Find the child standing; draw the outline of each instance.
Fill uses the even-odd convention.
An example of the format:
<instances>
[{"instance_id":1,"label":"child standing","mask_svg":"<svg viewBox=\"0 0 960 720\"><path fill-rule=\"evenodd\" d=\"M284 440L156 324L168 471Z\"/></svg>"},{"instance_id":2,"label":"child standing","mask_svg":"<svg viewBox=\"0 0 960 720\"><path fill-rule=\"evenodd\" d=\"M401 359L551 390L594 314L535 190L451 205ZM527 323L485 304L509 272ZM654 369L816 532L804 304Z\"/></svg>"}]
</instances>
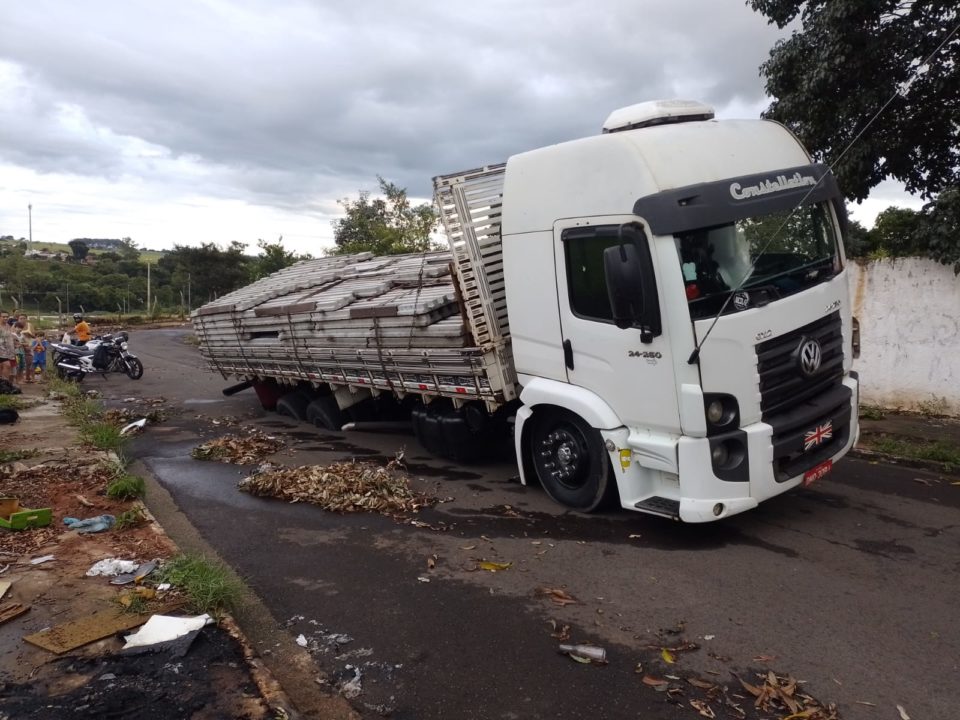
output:
<instances>
[{"instance_id":1,"label":"child standing","mask_svg":"<svg viewBox=\"0 0 960 720\"><path fill-rule=\"evenodd\" d=\"M47 342L41 334L33 340L32 351L33 358L32 369L28 370L36 380L42 381L45 379Z\"/></svg>"}]
</instances>

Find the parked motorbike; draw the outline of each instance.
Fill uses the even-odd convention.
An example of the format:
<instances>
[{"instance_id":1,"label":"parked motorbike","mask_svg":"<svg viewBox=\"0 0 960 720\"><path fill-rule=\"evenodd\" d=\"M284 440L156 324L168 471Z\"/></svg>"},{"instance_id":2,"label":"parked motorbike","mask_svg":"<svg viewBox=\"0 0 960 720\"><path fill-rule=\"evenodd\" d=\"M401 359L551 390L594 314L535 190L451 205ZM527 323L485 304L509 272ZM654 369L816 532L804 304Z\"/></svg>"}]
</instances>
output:
<instances>
[{"instance_id":1,"label":"parked motorbike","mask_svg":"<svg viewBox=\"0 0 960 720\"><path fill-rule=\"evenodd\" d=\"M128 351L128 334L124 332L96 337L82 346L63 343L53 343L51 347L53 360L60 378L80 383L87 374L98 373L105 377L108 373L121 372L135 381L143 376L143 365L137 356Z\"/></svg>"}]
</instances>

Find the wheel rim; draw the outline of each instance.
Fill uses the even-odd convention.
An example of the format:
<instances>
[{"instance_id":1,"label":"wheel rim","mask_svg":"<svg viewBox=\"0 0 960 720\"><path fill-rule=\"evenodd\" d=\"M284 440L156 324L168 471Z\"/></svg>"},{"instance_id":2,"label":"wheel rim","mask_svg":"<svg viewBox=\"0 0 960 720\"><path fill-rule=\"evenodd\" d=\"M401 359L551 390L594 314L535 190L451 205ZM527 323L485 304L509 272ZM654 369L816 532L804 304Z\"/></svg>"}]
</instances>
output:
<instances>
[{"instance_id":1,"label":"wheel rim","mask_svg":"<svg viewBox=\"0 0 960 720\"><path fill-rule=\"evenodd\" d=\"M535 451L536 461L540 472L549 475L557 483L567 489L577 490L585 486L589 478L589 449L586 440L576 427L565 424L555 426L539 438Z\"/></svg>"}]
</instances>

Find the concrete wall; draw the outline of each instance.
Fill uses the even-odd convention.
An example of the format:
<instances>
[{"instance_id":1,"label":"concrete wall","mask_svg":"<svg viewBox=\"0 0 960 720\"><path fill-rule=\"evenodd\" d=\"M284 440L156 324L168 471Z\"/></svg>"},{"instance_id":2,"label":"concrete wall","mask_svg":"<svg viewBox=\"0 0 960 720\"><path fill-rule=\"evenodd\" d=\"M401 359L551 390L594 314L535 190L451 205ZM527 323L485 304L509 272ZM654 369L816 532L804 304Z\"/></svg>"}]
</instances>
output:
<instances>
[{"instance_id":1,"label":"concrete wall","mask_svg":"<svg viewBox=\"0 0 960 720\"><path fill-rule=\"evenodd\" d=\"M863 264L850 263L853 313L860 320L862 349L860 358L854 361L854 368L860 372L862 403L912 410L937 410L941 413L960 417L960 277L954 275L952 268L927 259L902 258L874 261Z\"/></svg>"}]
</instances>

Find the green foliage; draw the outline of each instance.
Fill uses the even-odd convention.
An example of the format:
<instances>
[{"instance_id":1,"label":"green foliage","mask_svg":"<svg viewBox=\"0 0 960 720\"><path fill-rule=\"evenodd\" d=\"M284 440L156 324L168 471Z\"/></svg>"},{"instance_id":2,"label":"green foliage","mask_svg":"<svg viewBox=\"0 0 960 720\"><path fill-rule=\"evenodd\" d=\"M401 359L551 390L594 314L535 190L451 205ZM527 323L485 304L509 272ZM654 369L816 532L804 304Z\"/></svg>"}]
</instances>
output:
<instances>
[{"instance_id":1,"label":"green foliage","mask_svg":"<svg viewBox=\"0 0 960 720\"><path fill-rule=\"evenodd\" d=\"M868 231L859 226L848 232L846 249L848 256L875 259L890 257L924 256L952 266L955 273L960 275L960 188L954 187L943 192L936 200L926 204L920 211L902 208L888 208L878 215L874 228Z\"/></svg>"},{"instance_id":2,"label":"green foliage","mask_svg":"<svg viewBox=\"0 0 960 720\"><path fill-rule=\"evenodd\" d=\"M922 69L918 67L947 37L957 23L956 3L939 0L750 0L750 5L782 29L799 17L802 27L776 44L761 69L769 96L775 98L764 115L785 123L819 159L838 164L833 168L844 191L851 199L864 200L873 187L889 176L904 182L908 191L930 198L960 183L960 125L957 121L957 89L960 85L960 33L955 34ZM838 163L842 151L857 138L851 149ZM881 108L877 120L857 139Z\"/></svg>"},{"instance_id":3,"label":"green foliage","mask_svg":"<svg viewBox=\"0 0 960 720\"><path fill-rule=\"evenodd\" d=\"M138 504L130 509L118 514L114 528L119 531L139 526L146 522L146 513L144 508Z\"/></svg>"},{"instance_id":4,"label":"green foliage","mask_svg":"<svg viewBox=\"0 0 960 720\"><path fill-rule=\"evenodd\" d=\"M377 255L412 253L434 249L429 237L437 222L436 212L430 204L412 205L407 197L406 190L378 176L379 188L383 197L371 198L369 191L361 191L357 200L344 199L339 202L346 216L333 222L335 245L332 254L349 254L369 251Z\"/></svg>"},{"instance_id":5,"label":"green foliage","mask_svg":"<svg viewBox=\"0 0 960 720\"><path fill-rule=\"evenodd\" d=\"M281 236L276 243L269 243L261 239L257 241L261 254L251 263L251 281L264 277L303 260L310 259L311 255L298 255L283 248Z\"/></svg>"},{"instance_id":6,"label":"green foliage","mask_svg":"<svg viewBox=\"0 0 960 720\"><path fill-rule=\"evenodd\" d=\"M244 254L244 244L233 241L227 248L222 249L212 242L195 247L177 245L158 262L157 271L167 277L171 286L185 291L190 288L193 305L196 306L246 285L250 279L252 259Z\"/></svg>"},{"instance_id":7,"label":"green foliage","mask_svg":"<svg viewBox=\"0 0 960 720\"><path fill-rule=\"evenodd\" d=\"M117 500L130 500L140 498L144 496L146 492L146 487L143 478L135 475L125 474L121 474L109 484L106 490L107 497Z\"/></svg>"},{"instance_id":8,"label":"green foliage","mask_svg":"<svg viewBox=\"0 0 960 720\"><path fill-rule=\"evenodd\" d=\"M879 437L868 440L870 448L883 453L899 457L925 460L944 463L951 467L960 467L960 447L943 440L925 442L893 437Z\"/></svg>"},{"instance_id":9,"label":"green foliage","mask_svg":"<svg viewBox=\"0 0 960 720\"><path fill-rule=\"evenodd\" d=\"M884 419L886 415L883 409L877 406L874 406L861 404L859 408L859 417L862 419L879 421Z\"/></svg>"},{"instance_id":10,"label":"green foliage","mask_svg":"<svg viewBox=\"0 0 960 720\"><path fill-rule=\"evenodd\" d=\"M20 410L24 408L25 403L21 396L9 395L4 394L0 396L0 409L7 409Z\"/></svg>"},{"instance_id":11,"label":"green foliage","mask_svg":"<svg viewBox=\"0 0 960 720\"><path fill-rule=\"evenodd\" d=\"M84 442L98 449L116 451L119 455L126 443L126 438L120 434L120 428L110 422L94 421L83 425L80 432Z\"/></svg>"},{"instance_id":12,"label":"green foliage","mask_svg":"<svg viewBox=\"0 0 960 720\"><path fill-rule=\"evenodd\" d=\"M241 585L229 569L200 555L184 554L171 559L157 572L157 582L169 582L175 587L185 592L189 599L191 612L217 615L236 606L241 594Z\"/></svg>"},{"instance_id":13,"label":"green foliage","mask_svg":"<svg viewBox=\"0 0 960 720\"><path fill-rule=\"evenodd\" d=\"M34 457L39 454L39 450L35 449L14 450L4 449L0 451L0 464L10 463L13 462Z\"/></svg>"}]
</instances>

